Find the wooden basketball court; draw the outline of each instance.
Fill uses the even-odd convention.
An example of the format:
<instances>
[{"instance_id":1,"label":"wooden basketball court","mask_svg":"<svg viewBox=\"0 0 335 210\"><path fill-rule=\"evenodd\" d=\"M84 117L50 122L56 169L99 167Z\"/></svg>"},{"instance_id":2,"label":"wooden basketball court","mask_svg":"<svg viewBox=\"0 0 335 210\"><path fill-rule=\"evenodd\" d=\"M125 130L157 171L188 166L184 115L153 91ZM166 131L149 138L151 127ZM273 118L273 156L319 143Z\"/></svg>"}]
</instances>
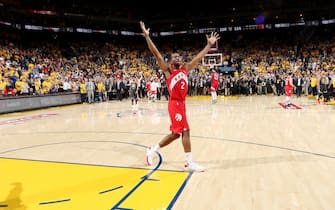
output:
<instances>
[{"instance_id":1,"label":"wooden basketball court","mask_svg":"<svg viewBox=\"0 0 335 210\"><path fill-rule=\"evenodd\" d=\"M145 166L145 148L155 144L169 132L169 120L166 101L151 103L143 101L133 108L129 101L113 101L95 104L84 104L2 115L0 117L0 209L31 210L61 210L65 209L74 210L143 209L208 210L270 210L296 209L303 210L326 210L335 209L335 183L333 179L335 172L335 105L319 105L313 100L304 97L291 100L296 106L286 110L279 104L284 101L284 96L244 96L237 98L220 98L217 104L212 104L210 97L195 97L187 99L188 120L191 128L191 140L194 160L206 167L206 172L198 173L183 172L184 156L181 142L177 141L159 151L152 167Z\"/></svg>"}]
</instances>

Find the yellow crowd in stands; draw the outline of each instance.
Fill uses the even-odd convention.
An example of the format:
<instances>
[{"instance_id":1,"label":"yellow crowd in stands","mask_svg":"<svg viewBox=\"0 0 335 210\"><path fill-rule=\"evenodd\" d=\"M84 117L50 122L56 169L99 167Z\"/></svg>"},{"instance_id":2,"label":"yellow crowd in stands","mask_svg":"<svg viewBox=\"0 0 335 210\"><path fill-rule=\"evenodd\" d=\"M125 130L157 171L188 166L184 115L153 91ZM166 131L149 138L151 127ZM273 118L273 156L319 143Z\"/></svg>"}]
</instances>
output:
<instances>
[{"instance_id":1,"label":"yellow crowd in stands","mask_svg":"<svg viewBox=\"0 0 335 210\"><path fill-rule=\"evenodd\" d=\"M11 43L0 44L0 94L5 95L39 95L58 92L59 89L84 92L88 79L92 77L97 86L97 91L104 91L107 78L119 78L126 79L122 72L126 71L128 75L149 79L157 75L158 69L153 57L149 51L142 48L119 46L107 43L95 46L94 44L86 47L85 44L79 43L73 45L72 48L71 56L66 57L61 54L62 50L49 43L42 47L20 48ZM250 48L237 48L228 53L223 51L223 63L237 69L233 76L237 79L241 77L262 76L269 74L282 74L289 71L310 76L312 86L316 85L316 72L321 71L331 72L335 71L335 45L331 42L327 41L319 44L318 46L308 44L302 48L299 59L297 59L297 50L292 46L284 46L277 48L267 48L251 45ZM190 48L187 50L178 52L188 60L198 52L194 49ZM204 76L208 70L208 66L202 66L200 62L198 68L197 75Z\"/></svg>"}]
</instances>

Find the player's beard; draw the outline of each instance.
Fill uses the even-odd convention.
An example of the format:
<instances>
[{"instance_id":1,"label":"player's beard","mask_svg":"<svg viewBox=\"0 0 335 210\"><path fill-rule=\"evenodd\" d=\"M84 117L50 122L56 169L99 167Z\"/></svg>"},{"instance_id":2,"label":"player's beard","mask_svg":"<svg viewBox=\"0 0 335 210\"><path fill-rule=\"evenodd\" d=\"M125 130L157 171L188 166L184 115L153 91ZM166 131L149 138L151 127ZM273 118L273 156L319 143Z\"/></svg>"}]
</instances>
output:
<instances>
[{"instance_id":1,"label":"player's beard","mask_svg":"<svg viewBox=\"0 0 335 210\"><path fill-rule=\"evenodd\" d=\"M180 65L179 63L174 63L176 64L173 64L176 69L179 69Z\"/></svg>"}]
</instances>

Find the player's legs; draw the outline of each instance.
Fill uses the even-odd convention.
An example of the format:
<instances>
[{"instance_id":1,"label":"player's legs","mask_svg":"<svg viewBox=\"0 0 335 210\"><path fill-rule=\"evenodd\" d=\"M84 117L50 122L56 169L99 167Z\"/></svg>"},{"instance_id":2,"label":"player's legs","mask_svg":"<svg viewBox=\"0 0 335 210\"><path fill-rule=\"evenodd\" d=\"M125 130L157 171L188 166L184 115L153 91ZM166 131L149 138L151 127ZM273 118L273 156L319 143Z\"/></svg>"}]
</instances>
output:
<instances>
[{"instance_id":1,"label":"player's legs","mask_svg":"<svg viewBox=\"0 0 335 210\"><path fill-rule=\"evenodd\" d=\"M183 106L185 106L184 102L178 101L169 101L168 108L169 115L170 117L171 123L170 127L171 133L167 135L156 145L147 149L147 161L148 165L152 164L153 157L155 156L155 152L162 147L165 147L176 139L180 137L180 133L182 133L184 120L186 120L186 115L185 117L186 112L183 112Z\"/></svg>"},{"instance_id":2,"label":"player's legs","mask_svg":"<svg viewBox=\"0 0 335 210\"><path fill-rule=\"evenodd\" d=\"M184 130L182 133L182 142L185 154L185 159L186 161L184 167L186 171L191 171L191 172L195 171L199 171L200 172L205 171L205 167L202 166L194 162L192 157L191 148L190 135L190 131L188 130Z\"/></svg>"},{"instance_id":3,"label":"player's legs","mask_svg":"<svg viewBox=\"0 0 335 210\"><path fill-rule=\"evenodd\" d=\"M217 102L217 95L216 91L211 91L212 102L215 103Z\"/></svg>"},{"instance_id":4,"label":"player's legs","mask_svg":"<svg viewBox=\"0 0 335 210\"><path fill-rule=\"evenodd\" d=\"M285 101L285 105L288 106L291 104L291 97L290 96L286 96Z\"/></svg>"},{"instance_id":5,"label":"player's legs","mask_svg":"<svg viewBox=\"0 0 335 210\"><path fill-rule=\"evenodd\" d=\"M176 133L172 133L171 131L171 133L167 135L160 141L158 145L159 145L159 149L160 148L164 147L168 145L175 140L180 137L180 134Z\"/></svg>"},{"instance_id":6,"label":"player's legs","mask_svg":"<svg viewBox=\"0 0 335 210\"><path fill-rule=\"evenodd\" d=\"M187 131L183 131L182 136L182 142L185 154L186 153L192 152L191 151L190 135L190 131L188 129Z\"/></svg>"},{"instance_id":7,"label":"player's legs","mask_svg":"<svg viewBox=\"0 0 335 210\"><path fill-rule=\"evenodd\" d=\"M131 90L130 92L130 96L132 105L134 105L134 104L136 97L136 90Z\"/></svg>"},{"instance_id":8,"label":"player's legs","mask_svg":"<svg viewBox=\"0 0 335 210\"><path fill-rule=\"evenodd\" d=\"M211 90L212 102L215 103L217 102L217 91L216 93L217 89L215 87L211 87Z\"/></svg>"},{"instance_id":9,"label":"player's legs","mask_svg":"<svg viewBox=\"0 0 335 210\"><path fill-rule=\"evenodd\" d=\"M191 148L190 135L190 131L188 130L186 130L182 132L182 142L185 154L185 157L186 161L184 167L186 171L191 171L191 172L195 171L199 171L200 172L205 171L205 167L202 166L194 162L192 157Z\"/></svg>"},{"instance_id":10,"label":"player's legs","mask_svg":"<svg viewBox=\"0 0 335 210\"><path fill-rule=\"evenodd\" d=\"M147 164L150 165L152 165L155 154L159 149L168 145L175 140L180 137L180 134L177 134L171 133L167 135L158 143L158 144L152 147L147 148L146 155Z\"/></svg>"},{"instance_id":11,"label":"player's legs","mask_svg":"<svg viewBox=\"0 0 335 210\"><path fill-rule=\"evenodd\" d=\"M292 92L292 88L288 87L285 87L285 96L286 94L285 102L285 106L290 106L291 104L291 98Z\"/></svg>"}]
</instances>

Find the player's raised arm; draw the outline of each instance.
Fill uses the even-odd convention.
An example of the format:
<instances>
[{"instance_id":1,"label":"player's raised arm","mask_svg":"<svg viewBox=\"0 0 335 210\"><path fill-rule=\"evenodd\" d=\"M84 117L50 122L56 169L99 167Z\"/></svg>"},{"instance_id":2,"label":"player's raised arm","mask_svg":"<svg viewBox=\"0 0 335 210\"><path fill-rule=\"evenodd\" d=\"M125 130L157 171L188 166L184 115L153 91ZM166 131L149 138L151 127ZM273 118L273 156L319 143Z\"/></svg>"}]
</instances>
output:
<instances>
[{"instance_id":1,"label":"player's raised arm","mask_svg":"<svg viewBox=\"0 0 335 210\"><path fill-rule=\"evenodd\" d=\"M165 61L161 54L151 39L149 35L150 29L151 28L146 28L144 22L140 21L140 25L144 36L147 42L148 46L150 50L153 54L154 55L159 66L163 71L168 71L168 63L166 62Z\"/></svg>"},{"instance_id":2,"label":"player's raised arm","mask_svg":"<svg viewBox=\"0 0 335 210\"><path fill-rule=\"evenodd\" d=\"M185 68L186 68L187 72L188 71L196 67L196 66L204 56L208 53L211 48L211 46L217 42L220 38L219 34L218 34L215 32L211 32L211 34L210 35L206 35L207 40L207 44L203 49L202 51L201 51L194 57L190 63L186 64Z\"/></svg>"}]
</instances>

